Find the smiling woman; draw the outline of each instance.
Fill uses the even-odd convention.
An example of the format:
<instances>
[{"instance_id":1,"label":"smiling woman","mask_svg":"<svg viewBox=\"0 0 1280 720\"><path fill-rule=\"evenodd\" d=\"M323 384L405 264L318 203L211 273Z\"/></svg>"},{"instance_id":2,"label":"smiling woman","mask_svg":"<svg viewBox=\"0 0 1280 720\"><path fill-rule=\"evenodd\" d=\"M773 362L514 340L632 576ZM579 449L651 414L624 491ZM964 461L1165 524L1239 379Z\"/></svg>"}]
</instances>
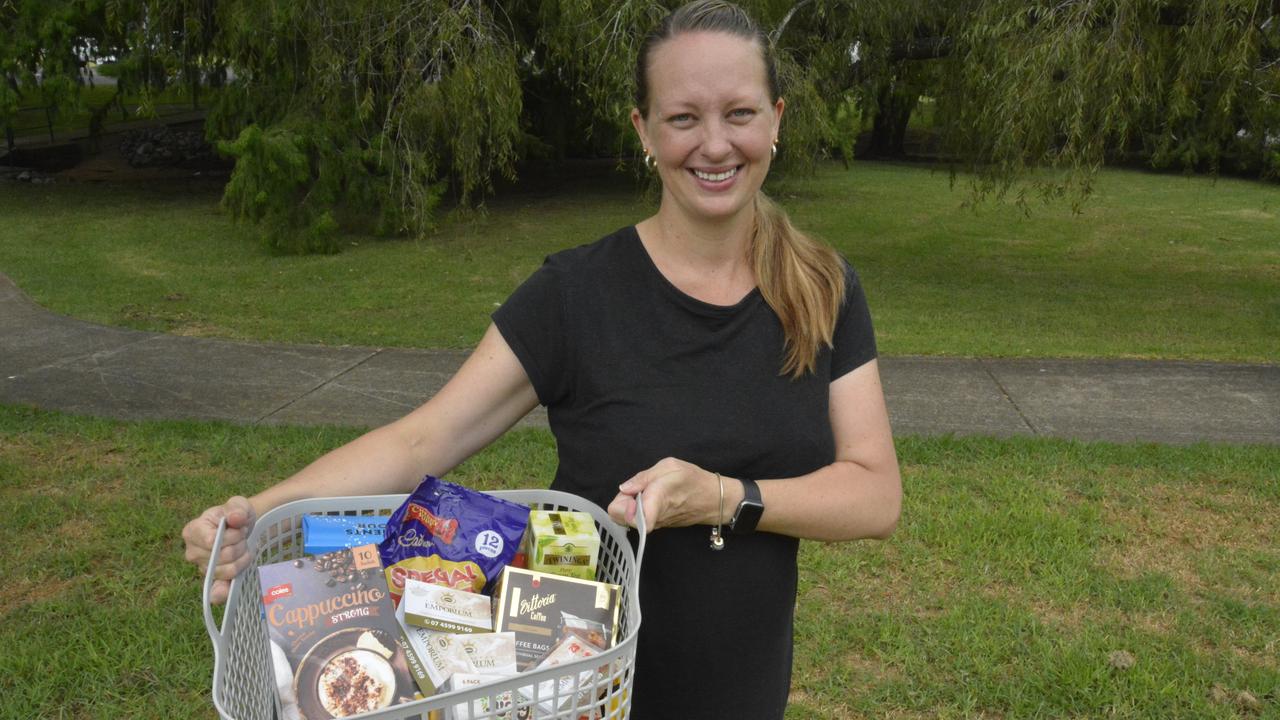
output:
<instances>
[{"instance_id":1,"label":"smiling woman","mask_svg":"<svg viewBox=\"0 0 1280 720\"><path fill-rule=\"evenodd\" d=\"M638 106L632 113L632 121L663 182L663 205L668 208L669 222L690 225L727 222L750 227L754 216L753 201L765 178L776 143L785 103L769 82L759 47L738 37L720 32L695 32L676 36L652 50L647 70L648 82L655 96L638 98Z\"/></svg>"},{"instance_id":2,"label":"smiling woman","mask_svg":"<svg viewBox=\"0 0 1280 720\"><path fill-rule=\"evenodd\" d=\"M191 561L207 562L213 531L224 516L232 529L229 544L242 553L244 532L257 516L281 503L304 497L410 491L424 474L442 476L542 403L556 438L558 465L552 486L606 506L615 522L633 524L641 492L650 535L640 583L644 622L638 638L631 718L782 718L789 697L799 538L832 541L887 537L897 524L901 499L900 477L879 378L870 314L856 274L834 250L799 233L761 191L785 109L766 36L742 10L725 2L697 2L674 11L644 40L637 62L638 96L632 120L664 185L658 213L585 246L553 254L493 315L493 324L458 374L421 409L322 457L289 479L249 499L235 498L190 522L184 532ZM228 579L248 561L233 551L223 558L217 576Z\"/></svg>"}]
</instances>

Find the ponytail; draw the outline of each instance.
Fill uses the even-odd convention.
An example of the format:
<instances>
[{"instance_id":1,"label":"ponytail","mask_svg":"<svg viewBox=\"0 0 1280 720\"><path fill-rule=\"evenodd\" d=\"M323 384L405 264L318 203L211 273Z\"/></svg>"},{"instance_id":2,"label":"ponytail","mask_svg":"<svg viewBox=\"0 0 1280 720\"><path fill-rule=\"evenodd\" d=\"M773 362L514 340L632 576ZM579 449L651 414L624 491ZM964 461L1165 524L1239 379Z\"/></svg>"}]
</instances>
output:
<instances>
[{"instance_id":1,"label":"ponytail","mask_svg":"<svg viewBox=\"0 0 1280 720\"><path fill-rule=\"evenodd\" d=\"M809 237L794 227L784 211L760 190L755 199L755 226L751 242L750 255L758 286L764 299L779 318L784 334L784 359L780 373L797 379L815 369L817 356L822 346L831 347L838 314L844 299L845 287L843 263L834 249Z\"/></svg>"}]
</instances>

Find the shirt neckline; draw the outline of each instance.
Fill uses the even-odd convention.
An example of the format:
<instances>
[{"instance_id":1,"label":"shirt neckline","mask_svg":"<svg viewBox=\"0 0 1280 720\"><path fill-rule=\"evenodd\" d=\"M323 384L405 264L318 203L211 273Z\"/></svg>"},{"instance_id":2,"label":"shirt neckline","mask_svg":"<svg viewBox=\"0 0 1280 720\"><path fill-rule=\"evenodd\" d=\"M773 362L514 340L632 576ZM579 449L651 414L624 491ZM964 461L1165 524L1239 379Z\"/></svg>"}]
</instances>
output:
<instances>
[{"instance_id":1,"label":"shirt neckline","mask_svg":"<svg viewBox=\"0 0 1280 720\"><path fill-rule=\"evenodd\" d=\"M682 306L699 314L721 317L733 315L754 304L761 298L760 289L757 285L736 303L729 305L721 305L705 302L686 293L673 284L659 269L640 239L636 225L630 225L627 229L630 241L642 259L642 263L664 292Z\"/></svg>"}]
</instances>

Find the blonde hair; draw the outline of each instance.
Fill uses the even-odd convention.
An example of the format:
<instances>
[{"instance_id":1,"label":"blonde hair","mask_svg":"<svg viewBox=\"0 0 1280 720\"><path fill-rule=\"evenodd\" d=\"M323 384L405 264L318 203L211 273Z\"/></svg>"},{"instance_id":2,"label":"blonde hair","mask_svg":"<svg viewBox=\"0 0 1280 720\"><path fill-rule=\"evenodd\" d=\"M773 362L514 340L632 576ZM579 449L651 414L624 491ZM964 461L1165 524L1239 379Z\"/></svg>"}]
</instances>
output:
<instances>
[{"instance_id":1,"label":"blonde hair","mask_svg":"<svg viewBox=\"0 0 1280 720\"><path fill-rule=\"evenodd\" d=\"M755 226L750 248L751 261L762 296L778 317L784 334L784 361L780 372L798 378L814 370L818 352L823 346L831 347L837 318L844 300L845 286L843 263L834 249L811 238L793 226L785 212L761 191L757 193L755 204Z\"/></svg>"},{"instance_id":2,"label":"blonde hair","mask_svg":"<svg viewBox=\"0 0 1280 720\"><path fill-rule=\"evenodd\" d=\"M843 262L833 248L813 239L794 227L783 210L760 190L755 199L755 220L749 253L758 286L764 299L779 318L784 335L784 357L780 373L797 378L814 371L818 354L823 346L830 347L845 291ZM635 105L646 118L649 110L648 63L653 50L663 42L681 33L702 31L723 32L755 42L761 51L771 101L776 102L780 96L778 75L770 41L758 25L739 6L718 0L703 0L685 5L670 13L643 39L638 53L635 74Z\"/></svg>"}]
</instances>

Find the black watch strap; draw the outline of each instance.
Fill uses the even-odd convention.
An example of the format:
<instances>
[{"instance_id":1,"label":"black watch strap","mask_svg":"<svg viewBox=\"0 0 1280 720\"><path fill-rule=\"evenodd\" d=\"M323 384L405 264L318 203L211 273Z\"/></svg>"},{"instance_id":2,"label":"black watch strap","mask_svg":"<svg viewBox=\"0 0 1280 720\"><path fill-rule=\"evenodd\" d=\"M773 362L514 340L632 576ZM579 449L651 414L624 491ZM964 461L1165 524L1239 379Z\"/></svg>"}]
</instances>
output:
<instances>
[{"instance_id":1,"label":"black watch strap","mask_svg":"<svg viewBox=\"0 0 1280 720\"><path fill-rule=\"evenodd\" d=\"M740 479L744 489L744 498L738 506L729 525L730 531L735 534L745 534L754 532L763 513L764 507L758 485L754 480L746 479Z\"/></svg>"}]
</instances>

